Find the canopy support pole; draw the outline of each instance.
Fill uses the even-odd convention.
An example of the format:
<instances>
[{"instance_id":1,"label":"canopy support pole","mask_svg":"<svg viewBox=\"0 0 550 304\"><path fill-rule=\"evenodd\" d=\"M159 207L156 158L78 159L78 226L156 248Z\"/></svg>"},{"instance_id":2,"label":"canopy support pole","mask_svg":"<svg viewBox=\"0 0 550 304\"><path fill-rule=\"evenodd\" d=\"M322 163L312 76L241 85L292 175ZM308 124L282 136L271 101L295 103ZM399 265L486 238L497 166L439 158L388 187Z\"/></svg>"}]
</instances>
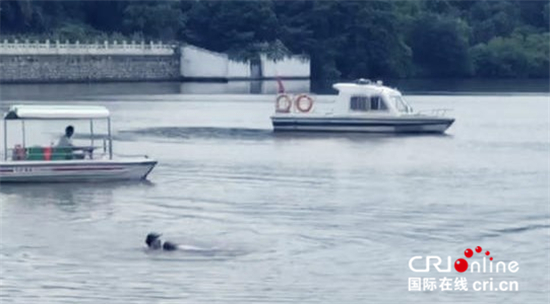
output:
<instances>
[{"instance_id":1,"label":"canopy support pole","mask_svg":"<svg viewBox=\"0 0 550 304\"><path fill-rule=\"evenodd\" d=\"M4 161L7 161L8 156L7 139L7 120L4 119Z\"/></svg>"},{"instance_id":2,"label":"canopy support pole","mask_svg":"<svg viewBox=\"0 0 550 304\"><path fill-rule=\"evenodd\" d=\"M94 141L94 132L93 123L93 119L90 119L90 123L91 143L91 149L92 149L90 153L89 154L90 158L93 158Z\"/></svg>"},{"instance_id":3,"label":"canopy support pole","mask_svg":"<svg viewBox=\"0 0 550 304\"><path fill-rule=\"evenodd\" d=\"M91 145L93 148L94 144L94 129L93 120L90 120L90 125L91 141Z\"/></svg>"},{"instance_id":4,"label":"canopy support pole","mask_svg":"<svg viewBox=\"0 0 550 304\"><path fill-rule=\"evenodd\" d=\"M25 121L23 120L21 120L22 134L22 140L23 148L26 148L26 142L25 125Z\"/></svg>"},{"instance_id":5,"label":"canopy support pole","mask_svg":"<svg viewBox=\"0 0 550 304\"><path fill-rule=\"evenodd\" d=\"M108 132L109 150L109 159L112 160L112 139L111 126L111 122L110 118L107 118L108 126Z\"/></svg>"}]
</instances>

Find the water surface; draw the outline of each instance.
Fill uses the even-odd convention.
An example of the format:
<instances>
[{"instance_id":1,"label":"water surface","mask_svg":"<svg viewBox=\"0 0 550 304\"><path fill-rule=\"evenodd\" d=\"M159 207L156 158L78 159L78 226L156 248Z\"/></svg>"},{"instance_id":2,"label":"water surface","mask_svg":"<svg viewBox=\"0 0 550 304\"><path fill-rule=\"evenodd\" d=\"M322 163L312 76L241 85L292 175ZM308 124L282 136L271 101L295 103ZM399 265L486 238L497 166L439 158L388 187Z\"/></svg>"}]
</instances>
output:
<instances>
[{"instance_id":1,"label":"water surface","mask_svg":"<svg viewBox=\"0 0 550 304\"><path fill-rule=\"evenodd\" d=\"M160 162L145 183L3 185L0 189L1 234L1 281L0 298L3 303L183 303L291 302L296 303L436 302L457 303L542 303L548 301L549 268L549 94L507 94L415 95L408 98L416 109L452 108L456 123L441 136L396 136L357 134L273 134L269 119L273 106L270 95L242 95L238 92L214 95L186 95L166 84L124 84L122 93L111 85L94 85L94 90L79 95L86 85L68 85L72 93L63 90L63 85L35 85L36 92L48 91L47 95L28 94L33 86L2 86L0 107L3 112L11 103L71 103L106 105L112 111L116 138L115 152L147 154ZM497 261L518 261L521 270L514 274L416 274L408 269L409 258L418 255L461 256L465 248L486 247ZM471 285L474 280L519 281L519 292L408 292L408 277L439 277L467 277ZM166 239L205 250L197 252L155 253L145 249L143 241L149 231L163 232ZM29 136L49 141L65 126L61 124L51 131L37 127Z\"/></svg>"}]
</instances>

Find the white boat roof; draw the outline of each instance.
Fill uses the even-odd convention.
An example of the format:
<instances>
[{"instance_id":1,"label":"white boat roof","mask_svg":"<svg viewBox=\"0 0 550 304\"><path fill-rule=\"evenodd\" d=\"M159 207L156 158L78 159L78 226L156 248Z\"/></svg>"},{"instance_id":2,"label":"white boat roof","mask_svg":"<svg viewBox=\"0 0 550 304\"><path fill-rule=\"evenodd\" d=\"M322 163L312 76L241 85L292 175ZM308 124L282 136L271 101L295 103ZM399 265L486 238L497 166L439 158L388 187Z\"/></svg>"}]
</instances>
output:
<instances>
[{"instance_id":1,"label":"white boat roof","mask_svg":"<svg viewBox=\"0 0 550 304\"><path fill-rule=\"evenodd\" d=\"M400 92L394 89L385 86L381 83L374 83L369 81L368 83L336 83L332 87L340 92L352 94L369 93L380 93L385 92L390 93L400 94Z\"/></svg>"},{"instance_id":2,"label":"white boat roof","mask_svg":"<svg viewBox=\"0 0 550 304\"><path fill-rule=\"evenodd\" d=\"M13 105L4 115L4 119L8 120L25 119L50 119L54 120L61 119L91 119L108 118L110 114L108 109L102 106L82 106L48 105Z\"/></svg>"}]
</instances>

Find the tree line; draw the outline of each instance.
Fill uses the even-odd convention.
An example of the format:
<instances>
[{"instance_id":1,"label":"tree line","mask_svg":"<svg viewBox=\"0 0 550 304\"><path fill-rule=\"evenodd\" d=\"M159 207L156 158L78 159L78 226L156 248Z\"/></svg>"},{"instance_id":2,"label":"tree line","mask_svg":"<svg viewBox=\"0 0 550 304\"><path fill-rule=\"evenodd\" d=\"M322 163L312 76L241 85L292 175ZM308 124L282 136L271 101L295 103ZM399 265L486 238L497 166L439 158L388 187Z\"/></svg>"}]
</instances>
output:
<instances>
[{"instance_id":1,"label":"tree line","mask_svg":"<svg viewBox=\"0 0 550 304\"><path fill-rule=\"evenodd\" d=\"M0 4L0 34L5 38L30 38L90 41L106 39L160 40L168 42L183 42L220 52L225 52L235 59L250 60L257 58L259 53L267 53L272 59L279 59L290 54L303 54L311 59L312 78L327 79L369 77L373 78L442 77L527 78L549 78L549 2L530 0L473 1L431 0L405 1L340 1L304 0L282 1L273 0L241 1L61 1L2 0Z\"/></svg>"}]
</instances>

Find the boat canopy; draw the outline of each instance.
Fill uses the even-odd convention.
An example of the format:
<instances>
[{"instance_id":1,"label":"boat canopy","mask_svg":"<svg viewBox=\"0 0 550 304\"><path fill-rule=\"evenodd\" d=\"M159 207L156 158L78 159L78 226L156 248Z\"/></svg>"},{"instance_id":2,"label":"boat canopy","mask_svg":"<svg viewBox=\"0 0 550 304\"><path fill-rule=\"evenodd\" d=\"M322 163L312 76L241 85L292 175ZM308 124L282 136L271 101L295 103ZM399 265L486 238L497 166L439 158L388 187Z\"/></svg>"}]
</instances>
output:
<instances>
[{"instance_id":1,"label":"boat canopy","mask_svg":"<svg viewBox=\"0 0 550 304\"><path fill-rule=\"evenodd\" d=\"M110 114L107 108L100 106L69 106L47 105L13 105L5 114L3 119L8 120L41 119L49 120L48 119L54 120L65 119L93 119L108 118Z\"/></svg>"}]
</instances>

